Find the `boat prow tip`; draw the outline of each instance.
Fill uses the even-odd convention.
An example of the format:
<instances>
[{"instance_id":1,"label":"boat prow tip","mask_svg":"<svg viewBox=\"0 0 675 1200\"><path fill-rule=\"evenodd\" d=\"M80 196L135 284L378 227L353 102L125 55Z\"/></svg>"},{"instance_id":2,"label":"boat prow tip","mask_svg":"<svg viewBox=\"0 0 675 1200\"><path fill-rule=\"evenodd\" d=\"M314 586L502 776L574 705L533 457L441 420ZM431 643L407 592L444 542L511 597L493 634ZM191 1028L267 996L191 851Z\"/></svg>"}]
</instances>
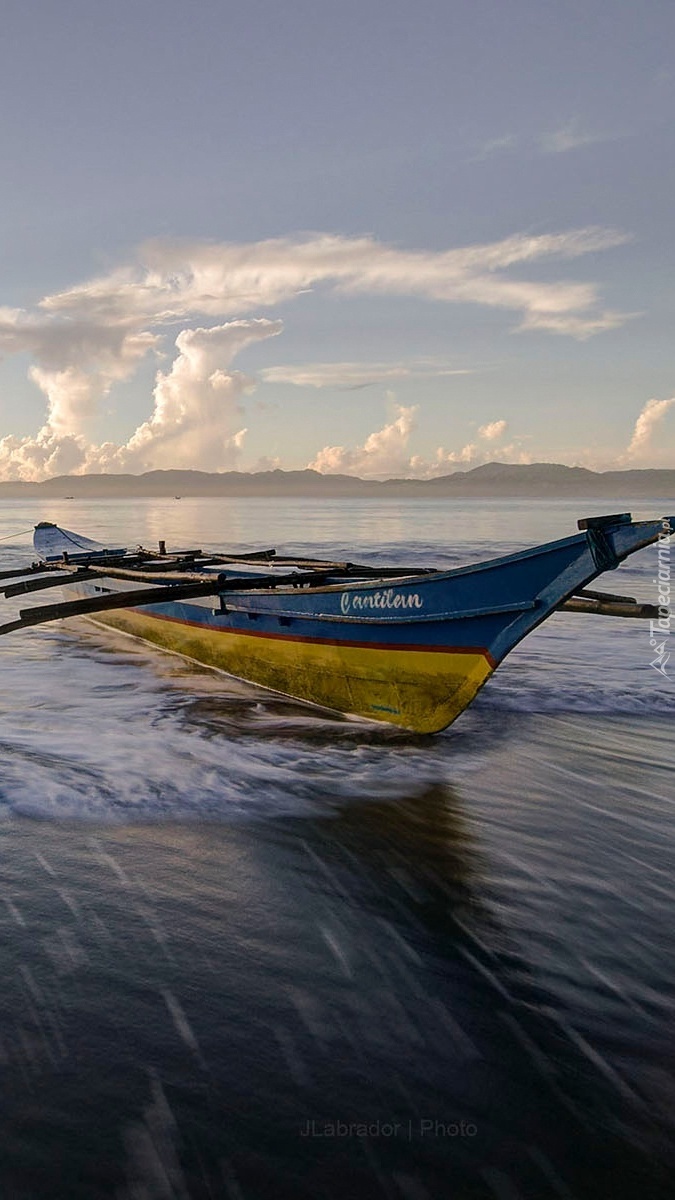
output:
<instances>
[{"instance_id":1,"label":"boat prow tip","mask_svg":"<svg viewBox=\"0 0 675 1200\"><path fill-rule=\"evenodd\" d=\"M604 529L619 525L626 525L632 523L632 513L621 513L587 517L577 521L577 528L581 531L600 528Z\"/></svg>"}]
</instances>

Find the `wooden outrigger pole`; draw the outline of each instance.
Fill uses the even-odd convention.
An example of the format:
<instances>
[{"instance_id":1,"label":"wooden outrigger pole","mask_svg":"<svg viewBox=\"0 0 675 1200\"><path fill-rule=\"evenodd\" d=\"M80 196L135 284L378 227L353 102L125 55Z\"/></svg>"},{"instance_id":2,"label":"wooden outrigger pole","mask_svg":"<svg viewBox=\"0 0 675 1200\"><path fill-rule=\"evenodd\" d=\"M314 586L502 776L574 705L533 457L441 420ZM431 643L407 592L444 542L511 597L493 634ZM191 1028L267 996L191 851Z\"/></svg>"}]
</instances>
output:
<instances>
[{"instance_id":1,"label":"wooden outrigger pole","mask_svg":"<svg viewBox=\"0 0 675 1200\"><path fill-rule=\"evenodd\" d=\"M288 575L269 575L253 577L225 577L217 575L192 582L181 582L121 592L111 592L78 600L20 610L18 619L0 626L0 635L60 619L116 609L135 608L158 604L163 604L211 595L219 595L225 591L246 591L267 589L285 585L299 587L309 584L319 585L326 582L326 574L296 572ZM110 572L85 573L89 580ZM46 587L54 586L56 581L48 580ZM58 580L63 584L71 581Z\"/></svg>"},{"instance_id":2,"label":"wooden outrigger pole","mask_svg":"<svg viewBox=\"0 0 675 1200\"><path fill-rule=\"evenodd\" d=\"M18 619L0 626L0 635L37 625L72 616L85 615L101 611L123 608L136 607L144 603L163 603L212 594L216 594L218 589L217 577L209 583L197 583L102 594L101 595L54 605L42 606L21 610Z\"/></svg>"}]
</instances>

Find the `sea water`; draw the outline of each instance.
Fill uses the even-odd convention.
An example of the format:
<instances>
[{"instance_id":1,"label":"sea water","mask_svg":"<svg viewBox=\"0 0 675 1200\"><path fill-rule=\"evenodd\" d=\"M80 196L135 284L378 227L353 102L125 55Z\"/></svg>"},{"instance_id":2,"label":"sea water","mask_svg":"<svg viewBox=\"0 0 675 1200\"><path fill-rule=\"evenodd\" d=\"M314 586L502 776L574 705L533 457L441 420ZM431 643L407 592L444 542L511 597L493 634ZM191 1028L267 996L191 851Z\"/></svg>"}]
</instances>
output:
<instances>
[{"instance_id":1,"label":"sea water","mask_svg":"<svg viewBox=\"0 0 675 1200\"><path fill-rule=\"evenodd\" d=\"M0 637L0 829L2 864L0 1011L0 1176L8 1196L401 1196L666 1196L673 1161L672 1001L674 988L675 670L657 671L648 622L559 613L514 651L467 712L446 733L431 739L328 715L219 675L82 620ZM574 533L577 517L627 506L603 502L207 500L4 502L0 513L0 570L31 561L30 528L48 519L104 542L280 552L392 564L452 567ZM658 552L650 547L594 586L657 603ZM634 510L636 516L668 515L675 507L669 500ZM69 1183L53 1192L55 1161ZM6 601L6 620L17 614L19 601Z\"/></svg>"}]
</instances>

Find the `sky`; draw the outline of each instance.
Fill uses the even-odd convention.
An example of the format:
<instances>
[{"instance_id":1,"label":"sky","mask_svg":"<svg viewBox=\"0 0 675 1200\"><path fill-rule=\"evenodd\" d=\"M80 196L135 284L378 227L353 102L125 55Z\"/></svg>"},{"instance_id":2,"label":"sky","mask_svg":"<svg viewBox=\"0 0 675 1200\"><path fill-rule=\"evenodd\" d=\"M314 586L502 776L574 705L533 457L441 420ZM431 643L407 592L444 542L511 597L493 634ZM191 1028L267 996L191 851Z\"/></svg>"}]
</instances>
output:
<instances>
[{"instance_id":1,"label":"sky","mask_svg":"<svg viewBox=\"0 0 675 1200\"><path fill-rule=\"evenodd\" d=\"M312 468L369 477L433 477L488 462L554 461L600 469L675 466L674 257L675 130L675 5L669 0L425 0L289 0L283 5L266 0L118 0L110 6L89 0L4 0L0 55L0 479L41 479L65 473L132 472L179 467L216 471Z\"/></svg>"}]
</instances>

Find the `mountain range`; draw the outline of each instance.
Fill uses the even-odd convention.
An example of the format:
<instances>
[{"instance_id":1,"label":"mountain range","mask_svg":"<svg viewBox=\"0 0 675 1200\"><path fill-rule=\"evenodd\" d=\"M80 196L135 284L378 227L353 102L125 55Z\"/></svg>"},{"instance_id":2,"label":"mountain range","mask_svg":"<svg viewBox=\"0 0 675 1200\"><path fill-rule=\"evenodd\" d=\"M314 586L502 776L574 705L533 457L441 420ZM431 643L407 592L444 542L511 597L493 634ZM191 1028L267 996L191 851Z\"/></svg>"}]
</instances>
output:
<instances>
[{"instance_id":1,"label":"mountain range","mask_svg":"<svg viewBox=\"0 0 675 1200\"><path fill-rule=\"evenodd\" d=\"M93 498L248 496L252 497L367 498L516 497L530 498L607 497L633 499L675 496L675 469L646 469L600 472L553 463L507 464L493 462L475 468L425 480L398 478L383 480L365 480L349 475L324 475L312 470L210 473L190 470L151 471L140 475L118 474L64 475L40 482L0 481L0 499L54 497L80 499Z\"/></svg>"}]
</instances>

